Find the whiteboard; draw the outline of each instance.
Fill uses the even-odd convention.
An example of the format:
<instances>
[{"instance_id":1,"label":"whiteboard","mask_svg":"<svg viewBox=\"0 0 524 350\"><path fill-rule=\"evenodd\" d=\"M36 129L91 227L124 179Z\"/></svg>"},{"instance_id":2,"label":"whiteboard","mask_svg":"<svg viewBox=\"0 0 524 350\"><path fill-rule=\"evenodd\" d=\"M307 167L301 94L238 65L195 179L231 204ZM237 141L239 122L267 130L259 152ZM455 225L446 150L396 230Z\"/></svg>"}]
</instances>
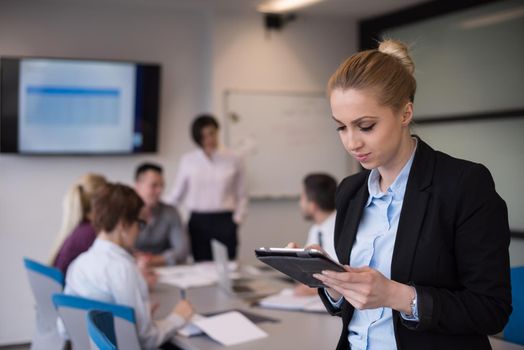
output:
<instances>
[{"instance_id":1,"label":"whiteboard","mask_svg":"<svg viewBox=\"0 0 524 350\"><path fill-rule=\"evenodd\" d=\"M250 196L254 198L274 198L299 196L304 176L312 172L324 172L333 176L339 181L349 174L351 159L344 149L336 131L336 125L332 119L329 104L324 94L274 93L247 91L227 91L225 98L226 115L225 132L226 144L234 150L244 155Z\"/></svg>"}]
</instances>

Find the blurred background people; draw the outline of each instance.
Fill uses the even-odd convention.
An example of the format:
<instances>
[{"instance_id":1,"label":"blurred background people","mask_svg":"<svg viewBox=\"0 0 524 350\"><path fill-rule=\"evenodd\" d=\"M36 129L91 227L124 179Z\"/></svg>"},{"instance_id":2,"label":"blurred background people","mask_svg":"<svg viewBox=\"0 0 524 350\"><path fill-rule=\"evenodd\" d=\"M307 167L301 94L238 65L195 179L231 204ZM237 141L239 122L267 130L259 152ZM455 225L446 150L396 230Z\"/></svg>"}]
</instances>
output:
<instances>
[{"instance_id":1,"label":"blurred background people","mask_svg":"<svg viewBox=\"0 0 524 350\"><path fill-rule=\"evenodd\" d=\"M70 264L75 258L91 246L96 237L96 232L91 223L92 219L91 201L94 194L97 190L106 184L106 179L101 175L89 173L82 176L68 191L63 199L62 212L62 224L56 240L49 260L50 264L59 269L65 275Z\"/></svg>"},{"instance_id":2,"label":"blurred background people","mask_svg":"<svg viewBox=\"0 0 524 350\"><path fill-rule=\"evenodd\" d=\"M306 220L314 222L308 233L308 237L305 246L315 245L319 245L333 260L338 261L334 246L334 231L336 214L335 207L335 196L337 185L336 181L331 175L320 173L313 173L306 176L303 181L299 204L303 215ZM295 295L317 295L317 289L300 284L294 289Z\"/></svg>"},{"instance_id":3,"label":"blurred background people","mask_svg":"<svg viewBox=\"0 0 524 350\"><path fill-rule=\"evenodd\" d=\"M335 208L335 198L337 183L333 177L327 174L317 173L306 175L303 181L303 185L300 198L300 208L305 219L314 222L309 231L306 246L314 244L318 244L332 259L337 260L337 257L334 246L334 230L336 213Z\"/></svg>"},{"instance_id":4,"label":"blurred background people","mask_svg":"<svg viewBox=\"0 0 524 350\"><path fill-rule=\"evenodd\" d=\"M152 163L142 163L136 168L135 175L135 190L144 202L143 214L147 224L139 234L135 244L136 251L135 254L140 265L154 266L173 265L186 262L189 252L189 239L178 212L176 208L160 201L164 188L164 183L163 170L160 165Z\"/></svg>"},{"instance_id":5,"label":"blurred background people","mask_svg":"<svg viewBox=\"0 0 524 350\"><path fill-rule=\"evenodd\" d=\"M146 282L138 269L132 254L136 240L142 228L146 224L143 218L139 216L144 203L132 188L119 184L108 184L95 194L93 202L93 224L99 235L89 250L80 255L72 264L66 276L65 294L74 295L101 301L125 305L133 308L136 316L138 336L143 349L154 349L169 341L176 331L188 321L193 313L192 307L187 300L181 300L166 318L159 320L152 320L152 308Z\"/></svg>"},{"instance_id":6,"label":"blurred background people","mask_svg":"<svg viewBox=\"0 0 524 350\"><path fill-rule=\"evenodd\" d=\"M248 202L243 164L240 158L229 151L219 149L218 135L219 125L216 119L210 115L201 115L194 119L191 130L191 135L198 148L184 155L181 159L173 191L168 198L168 202L176 204L183 202L190 212L188 229L191 241L192 253L195 261L201 261L212 260L211 239L216 239L227 246L229 259L235 259L237 255L238 237L238 227L241 223L245 215Z\"/></svg>"}]
</instances>

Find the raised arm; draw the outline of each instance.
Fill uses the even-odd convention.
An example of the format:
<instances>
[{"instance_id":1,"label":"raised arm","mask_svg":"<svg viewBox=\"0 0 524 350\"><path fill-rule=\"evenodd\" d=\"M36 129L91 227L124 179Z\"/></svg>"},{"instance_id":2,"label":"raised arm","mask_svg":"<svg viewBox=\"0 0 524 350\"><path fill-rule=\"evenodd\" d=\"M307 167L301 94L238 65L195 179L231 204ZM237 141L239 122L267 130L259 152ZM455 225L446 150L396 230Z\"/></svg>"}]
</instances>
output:
<instances>
[{"instance_id":1,"label":"raised arm","mask_svg":"<svg viewBox=\"0 0 524 350\"><path fill-rule=\"evenodd\" d=\"M189 176L187 167L187 163L183 157L180 162L178 171L175 180L172 191L164 198L165 202L174 206L179 205L184 199L188 189L189 183Z\"/></svg>"},{"instance_id":2,"label":"raised arm","mask_svg":"<svg viewBox=\"0 0 524 350\"><path fill-rule=\"evenodd\" d=\"M240 224L243 220L247 212L248 198L245 167L243 159L239 158L237 162L237 174L236 176L235 187L237 203L233 218L236 224Z\"/></svg>"}]
</instances>

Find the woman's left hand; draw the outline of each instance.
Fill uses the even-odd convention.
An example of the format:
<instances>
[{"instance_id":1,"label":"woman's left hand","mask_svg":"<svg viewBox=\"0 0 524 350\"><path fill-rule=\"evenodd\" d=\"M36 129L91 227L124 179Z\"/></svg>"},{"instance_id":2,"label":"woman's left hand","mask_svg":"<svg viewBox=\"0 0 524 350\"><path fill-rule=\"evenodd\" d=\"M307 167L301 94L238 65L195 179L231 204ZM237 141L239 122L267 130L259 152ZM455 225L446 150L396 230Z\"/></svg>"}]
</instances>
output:
<instances>
[{"instance_id":1,"label":"woman's left hand","mask_svg":"<svg viewBox=\"0 0 524 350\"><path fill-rule=\"evenodd\" d=\"M360 310L384 307L389 307L399 311L409 313L410 311L410 293L414 293L411 287L388 279L378 271L369 267L353 268L345 265L346 272L323 271L322 274L316 274L313 276L321 281L328 287L333 289L342 295L351 305Z\"/></svg>"}]
</instances>

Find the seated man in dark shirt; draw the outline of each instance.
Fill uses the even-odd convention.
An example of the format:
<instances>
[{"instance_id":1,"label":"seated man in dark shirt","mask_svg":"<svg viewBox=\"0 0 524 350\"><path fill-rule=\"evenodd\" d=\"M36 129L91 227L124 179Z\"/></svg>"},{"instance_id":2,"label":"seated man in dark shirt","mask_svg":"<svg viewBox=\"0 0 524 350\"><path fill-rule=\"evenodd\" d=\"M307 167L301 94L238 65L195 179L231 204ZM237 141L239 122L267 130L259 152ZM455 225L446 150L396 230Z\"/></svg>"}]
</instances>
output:
<instances>
[{"instance_id":1,"label":"seated man in dark shirt","mask_svg":"<svg viewBox=\"0 0 524 350\"><path fill-rule=\"evenodd\" d=\"M162 167L156 164L148 163L144 163L137 167L135 174L135 190L145 203L144 211L147 223L140 233L135 245L137 251L136 255L139 265L146 265L150 267L183 263L186 261L189 251L189 242L187 234L183 226L178 212L175 207L165 204L160 200L164 187L164 180L162 172Z\"/></svg>"}]
</instances>

